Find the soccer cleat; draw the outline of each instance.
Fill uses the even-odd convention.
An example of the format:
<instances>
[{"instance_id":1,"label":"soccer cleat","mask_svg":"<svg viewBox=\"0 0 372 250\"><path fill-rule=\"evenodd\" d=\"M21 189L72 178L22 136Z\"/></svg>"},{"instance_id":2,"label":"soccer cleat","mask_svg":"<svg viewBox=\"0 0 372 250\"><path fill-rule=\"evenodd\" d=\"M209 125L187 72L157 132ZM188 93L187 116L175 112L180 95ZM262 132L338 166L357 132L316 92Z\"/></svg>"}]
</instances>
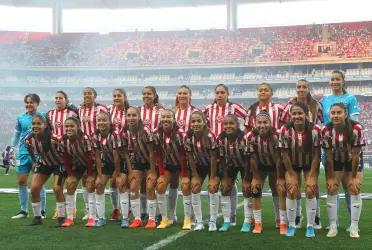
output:
<instances>
[{"instance_id":1,"label":"soccer cleat","mask_svg":"<svg viewBox=\"0 0 372 250\"><path fill-rule=\"evenodd\" d=\"M227 232L229 230L230 226L230 222L224 222L220 229L219 228L219 232Z\"/></svg>"},{"instance_id":2,"label":"soccer cleat","mask_svg":"<svg viewBox=\"0 0 372 250\"><path fill-rule=\"evenodd\" d=\"M83 220L87 220L89 217L89 211L86 207L85 209L84 216L82 219Z\"/></svg>"},{"instance_id":3,"label":"soccer cleat","mask_svg":"<svg viewBox=\"0 0 372 250\"><path fill-rule=\"evenodd\" d=\"M289 237L293 237L295 234L295 232L296 228L292 226L288 226L290 227L288 228L286 234L285 232L285 236Z\"/></svg>"},{"instance_id":4,"label":"soccer cleat","mask_svg":"<svg viewBox=\"0 0 372 250\"><path fill-rule=\"evenodd\" d=\"M94 223L93 227L102 227L106 225L106 220L104 218L100 218L97 222Z\"/></svg>"},{"instance_id":5,"label":"soccer cleat","mask_svg":"<svg viewBox=\"0 0 372 250\"><path fill-rule=\"evenodd\" d=\"M345 231L348 233L350 233L350 229L351 231L350 226L351 228L350 224L349 225Z\"/></svg>"},{"instance_id":6,"label":"soccer cleat","mask_svg":"<svg viewBox=\"0 0 372 250\"><path fill-rule=\"evenodd\" d=\"M76 219L77 213L77 211L76 207L73 211L73 219Z\"/></svg>"},{"instance_id":7,"label":"soccer cleat","mask_svg":"<svg viewBox=\"0 0 372 250\"><path fill-rule=\"evenodd\" d=\"M335 237L336 237L338 233L338 232L337 228L330 227L328 234L327 232L327 237L332 237L330 238Z\"/></svg>"},{"instance_id":8,"label":"soccer cleat","mask_svg":"<svg viewBox=\"0 0 372 250\"><path fill-rule=\"evenodd\" d=\"M195 218L192 214L190 218L191 224L192 226L196 226L197 223Z\"/></svg>"},{"instance_id":9,"label":"soccer cleat","mask_svg":"<svg viewBox=\"0 0 372 250\"><path fill-rule=\"evenodd\" d=\"M168 228L170 226L167 219L162 219L162 220L158 227L156 228L161 229Z\"/></svg>"},{"instance_id":10,"label":"soccer cleat","mask_svg":"<svg viewBox=\"0 0 372 250\"><path fill-rule=\"evenodd\" d=\"M350 228L350 238L355 239L360 238L359 234L359 230L358 229Z\"/></svg>"},{"instance_id":11,"label":"soccer cleat","mask_svg":"<svg viewBox=\"0 0 372 250\"><path fill-rule=\"evenodd\" d=\"M129 226L129 219L123 219L121 224L121 228L128 228Z\"/></svg>"},{"instance_id":12,"label":"soccer cleat","mask_svg":"<svg viewBox=\"0 0 372 250\"><path fill-rule=\"evenodd\" d=\"M10 217L13 219L18 219L27 218L28 216L28 214L24 211L20 211L20 212L15 215L16 216Z\"/></svg>"},{"instance_id":13,"label":"soccer cleat","mask_svg":"<svg viewBox=\"0 0 372 250\"><path fill-rule=\"evenodd\" d=\"M191 230L191 220L189 219L185 219L184 222L182 229L185 230Z\"/></svg>"},{"instance_id":14,"label":"soccer cleat","mask_svg":"<svg viewBox=\"0 0 372 250\"><path fill-rule=\"evenodd\" d=\"M119 219L120 213L120 209L116 209L118 208L114 209L112 213L111 218L110 220L113 221L118 221Z\"/></svg>"},{"instance_id":15,"label":"soccer cleat","mask_svg":"<svg viewBox=\"0 0 372 250\"><path fill-rule=\"evenodd\" d=\"M280 235L285 235L288 229L287 230L287 225L285 224L280 224Z\"/></svg>"},{"instance_id":16,"label":"soccer cleat","mask_svg":"<svg viewBox=\"0 0 372 250\"><path fill-rule=\"evenodd\" d=\"M262 223L255 223L255 226L253 231L251 231L255 234L261 234L262 232Z\"/></svg>"},{"instance_id":17,"label":"soccer cleat","mask_svg":"<svg viewBox=\"0 0 372 250\"><path fill-rule=\"evenodd\" d=\"M68 218L69 219L66 219L64 223L63 222L62 227L69 227L74 225L74 223L72 219Z\"/></svg>"},{"instance_id":18,"label":"soccer cleat","mask_svg":"<svg viewBox=\"0 0 372 250\"><path fill-rule=\"evenodd\" d=\"M248 222L244 222L242 227L240 231L241 232L246 233L250 232L251 228L251 224Z\"/></svg>"},{"instance_id":19,"label":"soccer cleat","mask_svg":"<svg viewBox=\"0 0 372 250\"><path fill-rule=\"evenodd\" d=\"M140 219L137 219L133 220L131 224L130 223L129 228L135 228L142 227L143 225L142 221Z\"/></svg>"},{"instance_id":20,"label":"soccer cleat","mask_svg":"<svg viewBox=\"0 0 372 250\"><path fill-rule=\"evenodd\" d=\"M87 221L86 225L84 226L87 227L92 227L95 223L95 219L93 218L89 218Z\"/></svg>"},{"instance_id":21,"label":"soccer cleat","mask_svg":"<svg viewBox=\"0 0 372 250\"><path fill-rule=\"evenodd\" d=\"M214 221L209 221L208 225L209 227L208 231L210 232L214 232L218 230L217 229L216 222Z\"/></svg>"},{"instance_id":22,"label":"soccer cleat","mask_svg":"<svg viewBox=\"0 0 372 250\"><path fill-rule=\"evenodd\" d=\"M302 215L300 216L296 216L295 223L296 227L295 225L296 229L298 228L302 228L302 224L303 224L304 217Z\"/></svg>"},{"instance_id":23,"label":"soccer cleat","mask_svg":"<svg viewBox=\"0 0 372 250\"><path fill-rule=\"evenodd\" d=\"M43 209L41 212L41 218L44 219L46 218L46 213Z\"/></svg>"},{"instance_id":24,"label":"soccer cleat","mask_svg":"<svg viewBox=\"0 0 372 250\"><path fill-rule=\"evenodd\" d=\"M202 222L198 222L200 223L197 223L194 229L194 231L201 231L205 229L203 228L205 228L203 223Z\"/></svg>"},{"instance_id":25,"label":"soccer cleat","mask_svg":"<svg viewBox=\"0 0 372 250\"><path fill-rule=\"evenodd\" d=\"M315 218L314 229L316 229L317 230L322 229L322 225L319 217L316 216Z\"/></svg>"},{"instance_id":26,"label":"soccer cleat","mask_svg":"<svg viewBox=\"0 0 372 250\"><path fill-rule=\"evenodd\" d=\"M276 229L279 229L280 227L280 219L276 219L275 221L275 225Z\"/></svg>"},{"instance_id":27,"label":"soccer cleat","mask_svg":"<svg viewBox=\"0 0 372 250\"><path fill-rule=\"evenodd\" d=\"M57 220L58 218L58 211L56 207L55 212L52 218L53 220Z\"/></svg>"},{"instance_id":28,"label":"soccer cleat","mask_svg":"<svg viewBox=\"0 0 372 250\"><path fill-rule=\"evenodd\" d=\"M11 174L7 173L6 172L5 176L9 176Z\"/></svg>"},{"instance_id":29,"label":"soccer cleat","mask_svg":"<svg viewBox=\"0 0 372 250\"><path fill-rule=\"evenodd\" d=\"M236 226L236 215L234 215L230 217L230 226Z\"/></svg>"},{"instance_id":30,"label":"soccer cleat","mask_svg":"<svg viewBox=\"0 0 372 250\"><path fill-rule=\"evenodd\" d=\"M306 228L306 232L305 236L308 238L312 238L315 237L314 228L311 226L310 226Z\"/></svg>"},{"instance_id":31,"label":"soccer cleat","mask_svg":"<svg viewBox=\"0 0 372 250\"><path fill-rule=\"evenodd\" d=\"M146 226L145 225L145 229L152 229L156 228L156 224L155 220L149 219Z\"/></svg>"},{"instance_id":32,"label":"soccer cleat","mask_svg":"<svg viewBox=\"0 0 372 250\"><path fill-rule=\"evenodd\" d=\"M168 219L168 224L171 225L178 223L177 222L177 216L170 216L169 218L171 219Z\"/></svg>"},{"instance_id":33,"label":"soccer cleat","mask_svg":"<svg viewBox=\"0 0 372 250\"><path fill-rule=\"evenodd\" d=\"M145 224L148 222L149 216L147 213L142 213L141 216L141 221Z\"/></svg>"},{"instance_id":34,"label":"soccer cleat","mask_svg":"<svg viewBox=\"0 0 372 250\"><path fill-rule=\"evenodd\" d=\"M162 218L161 214L158 214L156 217L155 223L156 221L156 225L160 225L160 224L162 220Z\"/></svg>"},{"instance_id":35,"label":"soccer cleat","mask_svg":"<svg viewBox=\"0 0 372 250\"><path fill-rule=\"evenodd\" d=\"M55 225L56 228L61 227L62 227L63 224L65 220L65 217L59 217L58 216L57 221Z\"/></svg>"},{"instance_id":36,"label":"soccer cleat","mask_svg":"<svg viewBox=\"0 0 372 250\"><path fill-rule=\"evenodd\" d=\"M33 226L40 225L42 224L42 220L41 216L35 216L33 220L28 223L28 226Z\"/></svg>"}]
</instances>

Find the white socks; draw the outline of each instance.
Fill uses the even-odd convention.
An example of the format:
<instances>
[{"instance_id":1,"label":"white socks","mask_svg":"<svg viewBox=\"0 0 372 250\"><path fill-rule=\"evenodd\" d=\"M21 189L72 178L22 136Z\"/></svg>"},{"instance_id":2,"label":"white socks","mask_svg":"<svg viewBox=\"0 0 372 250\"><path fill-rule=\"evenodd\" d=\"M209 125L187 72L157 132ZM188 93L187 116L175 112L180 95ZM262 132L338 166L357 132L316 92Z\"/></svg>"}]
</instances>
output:
<instances>
[{"instance_id":1,"label":"white socks","mask_svg":"<svg viewBox=\"0 0 372 250\"><path fill-rule=\"evenodd\" d=\"M140 214L140 199L134 199L136 200L131 200L131 209L133 213L133 215L136 220L139 219L139 220L141 219Z\"/></svg>"},{"instance_id":2,"label":"white socks","mask_svg":"<svg viewBox=\"0 0 372 250\"><path fill-rule=\"evenodd\" d=\"M74 195L70 195L66 194L65 200L66 206L66 215L68 219L73 219L73 211L75 207L74 199L75 201Z\"/></svg>"},{"instance_id":3,"label":"white socks","mask_svg":"<svg viewBox=\"0 0 372 250\"><path fill-rule=\"evenodd\" d=\"M359 195L350 195L351 214L351 228L357 230L358 230L358 225L362 209L362 201L360 193Z\"/></svg>"},{"instance_id":4,"label":"white socks","mask_svg":"<svg viewBox=\"0 0 372 250\"><path fill-rule=\"evenodd\" d=\"M156 199L154 200L147 200L147 209L150 221L151 220L155 220L156 212ZM142 203L141 204L142 206Z\"/></svg>"},{"instance_id":5,"label":"white socks","mask_svg":"<svg viewBox=\"0 0 372 250\"><path fill-rule=\"evenodd\" d=\"M129 207L129 197L128 192L124 192L126 193L120 193L120 205L121 211L123 218L124 219L128 219Z\"/></svg>"},{"instance_id":6,"label":"white socks","mask_svg":"<svg viewBox=\"0 0 372 250\"><path fill-rule=\"evenodd\" d=\"M95 194L93 191L92 193L88 193L89 210L89 218L96 218L96 207Z\"/></svg>"},{"instance_id":7,"label":"white socks","mask_svg":"<svg viewBox=\"0 0 372 250\"><path fill-rule=\"evenodd\" d=\"M328 215L330 223L330 226L333 228L337 228L337 195L329 195L328 193L327 198L327 207Z\"/></svg>"},{"instance_id":8,"label":"white socks","mask_svg":"<svg viewBox=\"0 0 372 250\"><path fill-rule=\"evenodd\" d=\"M317 204L316 217L320 218L320 199L318 198L316 198L317 202Z\"/></svg>"},{"instance_id":9,"label":"white socks","mask_svg":"<svg viewBox=\"0 0 372 250\"><path fill-rule=\"evenodd\" d=\"M38 217L36 216L41 217L41 202L35 202L37 203L32 203L32 208L34 216L36 217Z\"/></svg>"},{"instance_id":10,"label":"white socks","mask_svg":"<svg viewBox=\"0 0 372 250\"><path fill-rule=\"evenodd\" d=\"M118 209L118 192L117 188L110 188L110 195L111 203L114 209Z\"/></svg>"},{"instance_id":11,"label":"white socks","mask_svg":"<svg viewBox=\"0 0 372 250\"><path fill-rule=\"evenodd\" d=\"M171 217L175 217L176 215L176 211L178 196L178 189L169 189L169 194L168 196L169 200L169 204L170 210L169 214Z\"/></svg>"},{"instance_id":12,"label":"white socks","mask_svg":"<svg viewBox=\"0 0 372 250\"><path fill-rule=\"evenodd\" d=\"M260 210L253 210L254 217L255 223L262 223L262 211Z\"/></svg>"},{"instance_id":13,"label":"white socks","mask_svg":"<svg viewBox=\"0 0 372 250\"><path fill-rule=\"evenodd\" d=\"M85 205L85 210L88 211L89 209L89 203L88 192L86 187L81 188L83 189L83 197ZM75 203L76 205L76 201L75 199Z\"/></svg>"},{"instance_id":14,"label":"white socks","mask_svg":"<svg viewBox=\"0 0 372 250\"><path fill-rule=\"evenodd\" d=\"M162 219L168 219L167 212L166 195L164 194L157 194L157 199L158 203L159 211L162 216Z\"/></svg>"},{"instance_id":15,"label":"white socks","mask_svg":"<svg viewBox=\"0 0 372 250\"><path fill-rule=\"evenodd\" d=\"M253 217L254 213L253 209L252 208L252 198L244 198L244 222L250 223L250 219Z\"/></svg>"},{"instance_id":16,"label":"white socks","mask_svg":"<svg viewBox=\"0 0 372 250\"><path fill-rule=\"evenodd\" d=\"M221 196L221 205L222 213L224 220L224 222L230 222L231 208L231 203L230 196Z\"/></svg>"},{"instance_id":17,"label":"white socks","mask_svg":"<svg viewBox=\"0 0 372 250\"><path fill-rule=\"evenodd\" d=\"M56 202L56 205L58 217L59 218L65 217L65 211L66 207L65 202Z\"/></svg>"},{"instance_id":18,"label":"white socks","mask_svg":"<svg viewBox=\"0 0 372 250\"><path fill-rule=\"evenodd\" d=\"M235 183L232 187L230 198L231 202L231 211L230 216L232 217L236 216L236 212L238 200L238 193L237 186Z\"/></svg>"},{"instance_id":19,"label":"white socks","mask_svg":"<svg viewBox=\"0 0 372 250\"><path fill-rule=\"evenodd\" d=\"M148 207L147 204L147 195L146 193L142 194L141 192L140 197L141 213L144 214L148 214L147 207Z\"/></svg>"},{"instance_id":20,"label":"white socks","mask_svg":"<svg viewBox=\"0 0 372 250\"><path fill-rule=\"evenodd\" d=\"M99 219L105 219L105 194L95 194L96 203L97 215Z\"/></svg>"},{"instance_id":21,"label":"white socks","mask_svg":"<svg viewBox=\"0 0 372 250\"><path fill-rule=\"evenodd\" d=\"M316 198L311 198L313 199L306 199L306 203L307 221L307 227L311 226L312 227L313 227L315 220L316 213L317 207L317 203Z\"/></svg>"},{"instance_id":22,"label":"white socks","mask_svg":"<svg viewBox=\"0 0 372 250\"><path fill-rule=\"evenodd\" d=\"M288 221L287 217L287 213L286 210L281 210L279 211L280 215L280 224L284 224L286 225Z\"/></svg>"},{"instance_id":23,"label":"white socks","mask_svg":"<svg viewBox=\"0 0 372 250\"><path fill-rule=\"evenodd\" d=\"M296 217L301 217L302 215L302 209L301 202L301 198L296 200L297 206L296 213Z\"/></svg>"},{"instance_id":24,"label":"white socks","mask_svg":"<svg viewBox=\"0 0 372 250\"><path fill-rule=\"evenodd\" d=\"M279 197L275 196L272 197L274 209L275 219L279 219L280 218L279 209Z\"/></svg>"},{"instance_id":25,"label":"white socks","mask_svg":"<svg viewBox=\"0 0 372 250\"><path fill-rule=\"evenodd\" d=\"M210 220L214 222L216 222L218 212L219 204L219 195L218 193L214 193L214 194L209 193L209 198L210 216Z\"/></svg>"},{"instance_id":26,"label":"white socks","mask_svg":"<svg viewBox=\"0 0 372 250\"><path fill-rule=\"evenodd\" d=\"M195 217L197 223L202 223L202 217L201 202L200 193L196 194L192 194L192 206L194 211Z\"/></svg>"},{"instance_id":27,"label":"white socks","mask_svg":"<svg viewBox=\"0 0 372 250\"><path fill-rule=\"evenodd\" d=\"M183 196L184 213L184 220L190 220L191 212L191 196L189 195L187 196Z\"/></svg>"},{"instance_id":28,"label":"white socks","mask_svg":"<svg viewBox=\"0 0 372 250\"><path fill-rule=\"evenodd\" d=\"M288 198L286 198L286 206L288 221L289 222L289 226L295 227L296 212L297 206L297 200L291 200Z\"/></svg>"}]
</instances>

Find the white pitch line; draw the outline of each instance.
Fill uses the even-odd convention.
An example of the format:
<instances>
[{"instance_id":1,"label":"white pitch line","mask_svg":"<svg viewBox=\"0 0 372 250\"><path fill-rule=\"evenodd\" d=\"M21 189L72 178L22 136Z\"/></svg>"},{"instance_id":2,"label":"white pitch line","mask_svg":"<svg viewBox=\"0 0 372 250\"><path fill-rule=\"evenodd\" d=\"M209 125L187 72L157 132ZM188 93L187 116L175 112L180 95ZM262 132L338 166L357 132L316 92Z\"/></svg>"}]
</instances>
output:
<instances>
[{"instance_id":1,"label":"white pitch line","mask_svg":"<svg viewBox=\"0 0 372 250\"><path fill-rule=\"evenodd\" d=\"M189 233L193 231L194 230L189 230L185 231L182 231L168 237L144 249L145 250L156 250L166 246ZM237 209L244 205L244 202L242 202L237 205ZM204 220L203 223L205 224L210 220L208 219L206 220ZM222 213L220 213L219 212L218 217L222 216ZM217 231L216 233L218 233Z\"/></svg>"}]
</instances>

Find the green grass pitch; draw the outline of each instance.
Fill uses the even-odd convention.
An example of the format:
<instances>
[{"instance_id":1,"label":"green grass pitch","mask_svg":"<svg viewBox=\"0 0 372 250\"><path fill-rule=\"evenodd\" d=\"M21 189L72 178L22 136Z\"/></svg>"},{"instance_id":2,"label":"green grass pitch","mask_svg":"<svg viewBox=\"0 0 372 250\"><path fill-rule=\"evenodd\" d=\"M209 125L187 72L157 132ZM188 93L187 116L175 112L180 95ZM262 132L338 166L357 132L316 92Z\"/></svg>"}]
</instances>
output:
<instances>
[{"instance_id":1,"label":"green grass pitch","mask_svg":"<svg viewBox=\"0 0 372 250\"><path fill-rule=\"evenodd\" d=\"M47 197L47 218L42 226L34 227L26 226L28 219L14 220L9 218L19 211L18 196L14 194L0 194L0 249L95 249L144 249L168 237L181 232L183 213L182 196L179 197L177 210L178 220L177 224L167 229L146 230L142 228L136 229L120 229L120 222L108 222L107 226L100 228L84 228L85 222L81 220L83 208L83 200L81 195L78 196L78 217L75 222L75 226L70 228L54 228L55 221L51 219L54 212L55 203L54 196L50 194ZM351 240L345 230L348 223L348 218L344 199L341 200L341 207L339 213L340 225L339 234L336 238L330 239L326 237L327 230L316 230L316 237L312 239L305 238L305 228L296 230L296 235L293 239L279 235L279 230L275 229L273 209L271 198L263 198L263 234L257 235L240 233L243 217L243 207L239 208L237 212L237 226L232 228L226 233L195 232L189 232L167 245L162 249L284 249L372 249L372 201L368 200L363 200L363 209L360 224L360 239ZM17 188L15 170L11 169L9 177L0 172L0 188ZM362 191L366 193L372 193L372 171L365 171ZM328 223L327 215L324 198L321 203L321 220L324 228ZM208 219L208 207L206 197L203 197L203 219ZM109 196L106 195L106 215L108 219L112 211ZM325 193L324 174L323 172L319 176L321 191ZM302 210L306 222L305 200L302 200ZM47 182L47 188L51 188L51 182ZM221 225L222 221L220 217L217 225ZM29 210L32 214L30 205ZM267 191L267 185L264 190Z\"/></svg>"}]
</instances>

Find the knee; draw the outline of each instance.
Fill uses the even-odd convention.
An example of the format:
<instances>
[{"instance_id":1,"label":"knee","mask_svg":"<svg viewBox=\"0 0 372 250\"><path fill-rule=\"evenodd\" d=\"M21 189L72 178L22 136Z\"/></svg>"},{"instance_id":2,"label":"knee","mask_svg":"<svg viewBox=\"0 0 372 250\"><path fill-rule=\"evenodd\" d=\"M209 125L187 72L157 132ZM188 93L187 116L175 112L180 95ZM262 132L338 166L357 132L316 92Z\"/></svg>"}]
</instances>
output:
<instances>
[{"instance_id":1,"label":"knee","mask_svg":"<svg viewBox=\"0 0 372 250\"><path fill-rule=\"evenodd\" d=\"M140 192L139 191L139 183L135 182L137 181L132 181L130 185L130 188L131 192L136 193Z\"/></svg>"},{"instance_id":2,"label":"knee","mask_svg":"<svg viewBox=\"0 0 372 250\"><path fill-rule=\"evenodd\" d=\"M229 196L231 195L232 187L231 185L225 184L223 183L221 186L221 191L223 196Z\"/></svg>"},{"instance_id":3,"label":"knee","mask_svg":"<svg viewBox=\"0 0 372 250\"><path fill-rule=\"evenodd\" d=\"M153 192L155 189L156 183L156 179L148 178L147 177L146 184L146 191L149 192Z\"/></svg>"},{"instance_id":4,"label":"knee","mask_svg":"<svg viewBox=\"0 0 372 250\"><path fill-rule=\"evenodd\" d=\"M59 185L54 185L53 190L55 194L59 194L63 193L63 186Z\"/></svg>"},{"instance_id":5,"label":"knee","mask_svg":"<svg viewBox=\"0 0 372 250\"><path fill-rule=\"evenodd\" d=\"M41 189L42 185L34 184L32 184L30 188L31 194L39 194Z\"/></svg>"},{"instance_id":6,"label":"knee","mask_svg":"<svg viewBox=\"0 0 372 250\"><path fill-rule=\"evenodd\" d=\"M314 185L315 186L306 185L305 190L306 198L311 199L315 198L316 192L316 186Z\"/></svg>"},{"instance_id":7,"label":"knee","mask_svg":"<svg viewBox=\"0 0 372 250\"><path fill-rule=\"evenodd\" d=\"M158 181L157 184L157 190L159 194L164 194L166 191L167 186L166 185L163 181L158 182L160 181Z\"/></svg>"},{"instance_id":8,"label":"knee","mask_svg":"<svg viewBox=\"0 0 372 250\"><path fill-rule=\"evenodd\" d=\"M188 195L190 191L190 181L182 181L181 186L182 193Z\"/></svg>"},{"instance_id":9,"label":"knee","mask_svg":"<svg viewBox=\"0 0 372 250\"><path fill-rule=\"evenodd\" d=\"M193 194L197 194L201 192L201 185L200 184L197 184L193 185L191 190Z\"/></svg>"}]
</instances>

